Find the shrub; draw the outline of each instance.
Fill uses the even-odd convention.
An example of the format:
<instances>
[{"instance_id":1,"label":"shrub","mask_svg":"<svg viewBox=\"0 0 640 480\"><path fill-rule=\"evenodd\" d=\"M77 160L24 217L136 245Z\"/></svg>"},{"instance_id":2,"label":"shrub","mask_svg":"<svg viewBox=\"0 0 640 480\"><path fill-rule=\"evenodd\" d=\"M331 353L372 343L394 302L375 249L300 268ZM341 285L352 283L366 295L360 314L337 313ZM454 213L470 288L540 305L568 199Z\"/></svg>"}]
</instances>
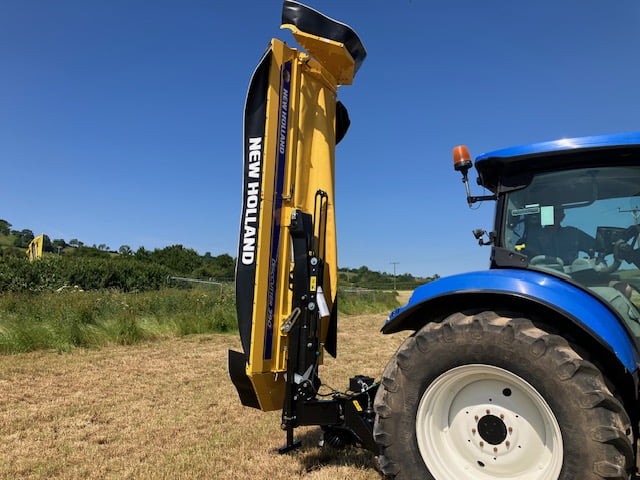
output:
<instances>
[{"instance_id":1,"label":"shrub","mask_svg":"<svg viewBox=\"0 0 640 480\"><path fill-rule=\"evenodd\" d=\"M126 292L150 290L157 290L166 285L167 279L173 272L165 266L142 261L129 257L118 257L112 258L61 256L52 255L31 263L26 258L14 257L1 257L0 262L0 292L38 292L53 291L65 286L76 286L84 290L103 289L115 289Z\"/></svg>"}]
</instances>

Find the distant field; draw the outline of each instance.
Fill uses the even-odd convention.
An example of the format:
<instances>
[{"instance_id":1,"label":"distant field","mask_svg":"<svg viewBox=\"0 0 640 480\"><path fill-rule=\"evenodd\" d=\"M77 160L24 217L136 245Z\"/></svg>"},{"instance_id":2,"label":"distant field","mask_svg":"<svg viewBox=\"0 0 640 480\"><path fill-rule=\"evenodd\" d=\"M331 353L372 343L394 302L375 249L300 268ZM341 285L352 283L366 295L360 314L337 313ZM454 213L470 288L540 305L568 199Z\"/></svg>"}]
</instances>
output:
<instances>
[{"instance_id":1,"label":"distant field","mask_svg":"<svg viewBox=\"0 0 640 480\"><path fill-rule=\"evenodd\" d=\"M240 349L237 335L213 334L172 338L129 346L107 346L99 350L76 349L69 353L40 352L0 356L0 479L259 479L289 480L295 478L322 480L349 479L379 479L372 455L356 448L338 452L317 448L318 428L300 428L296 433L303 441L303 448L283 457L272 451L284 442L278 412L264 413L241 406L226 370L227 348ZM329 359L321 370L322 380L336 388L345 389L349 376L361 373L379 378L386 362L403 339L403 335L385 336L379 333L385 314L341 317L337 360Z\"/></svg>"}]
</instances>

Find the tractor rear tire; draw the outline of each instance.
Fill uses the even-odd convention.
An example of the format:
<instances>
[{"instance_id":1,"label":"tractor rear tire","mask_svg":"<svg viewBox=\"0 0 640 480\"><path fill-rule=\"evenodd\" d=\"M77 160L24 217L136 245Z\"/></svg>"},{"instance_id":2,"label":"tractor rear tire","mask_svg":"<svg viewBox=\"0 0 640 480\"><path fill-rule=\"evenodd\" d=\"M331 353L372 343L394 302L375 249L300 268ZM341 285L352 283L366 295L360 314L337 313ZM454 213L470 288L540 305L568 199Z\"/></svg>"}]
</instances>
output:
<instances>
[{"instance_id":1,"label":"tractor rear tire","mask_svg":"<svg viewBox=\"0 0 640 480\"><path fill-rule=\"evenodd\" d=\"M387 477L399 480L429 479L436 480L535 480L629 480L634 466L633 441L629 418L622 405L609 390L601 372L573 350L565 339L536 327L529 319L500 316L494 312L486 311L470 315L455 313L440 323L429 323L405 341L385 368L375 402L376 418L374 436L380 449L380 468Z\"/></svg>"}]
</instances>

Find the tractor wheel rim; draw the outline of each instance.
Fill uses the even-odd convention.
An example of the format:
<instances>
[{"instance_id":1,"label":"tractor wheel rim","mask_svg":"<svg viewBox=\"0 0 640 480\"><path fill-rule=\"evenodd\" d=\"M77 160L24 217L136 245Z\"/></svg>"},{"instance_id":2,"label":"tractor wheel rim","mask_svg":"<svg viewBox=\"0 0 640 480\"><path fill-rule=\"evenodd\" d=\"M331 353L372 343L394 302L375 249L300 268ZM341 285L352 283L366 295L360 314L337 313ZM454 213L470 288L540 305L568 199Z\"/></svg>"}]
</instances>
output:
<instances>
[{"instance_id":1,"label":"tractor wheel rim","mask_svg":"<svg viewBox=\"0 0 640 480\"><path fill-rule=\"evenodd\" d=\"M436 480L458 480L462 478L487 479L556 480L560 473L563 461L563 447L561 431L557 419L548 404L535 388L519 376L502 368L480 364L471 364L454 368L442 374L426 389L418 406L416 421L416 435L419 449L426 466Z\"/></svg>"}]
</instances>

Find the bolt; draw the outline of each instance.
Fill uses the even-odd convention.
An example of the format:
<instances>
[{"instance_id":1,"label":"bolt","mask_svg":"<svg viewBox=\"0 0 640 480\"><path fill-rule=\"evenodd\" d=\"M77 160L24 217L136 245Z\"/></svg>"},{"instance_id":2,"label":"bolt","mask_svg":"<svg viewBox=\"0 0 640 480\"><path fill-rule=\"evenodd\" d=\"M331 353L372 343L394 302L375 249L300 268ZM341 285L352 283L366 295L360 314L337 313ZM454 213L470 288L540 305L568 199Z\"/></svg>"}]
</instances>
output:
<instances>
[{"instance_id":1,"label":"bolt","mask_svg":"<svg viewBox=\"0 0 640 480\"><path fill-rule=\"evenodd\" d=\"M510 447L510 442L508 441L507 440L505 444L507 448Z\"/></svg>"},{"instance_id":2,"label":"bolt","mask_svg":"<svg viewBox=\"0 0 640 480\"><path fill-rule=\"evenodd\" d=\"M479 418L477 415L474 417L475 421L478 421L479 419Z\"/></svg>"},{"instance_id":3,"label":"bolt","mask_svg":"<svg viewBox=\"0 0 640 480\"><path fill-rule=\"evenodd\" d=\"M484 446L484 442L482 441L480 441L479 444L482 448Z\"/></svg>"},{"instance_id":4,"label":"bolt","mask_svg":"<svg viewBox=\"0 0 640 480\"><path fill-rule=\"evenodd\" d=\"M486 412L488 414L490 414L491 413L489 409L487 409Z\"/></svg>"},{"instance_id":5,"label":"bolt","mask_svg":"<svg viewBox=\"0 0 640 480\"><path fill-rule=\"evenodd\" d=\"M498 452L498 448L496 447L493 448L494 453L497 453Z\"/></svg>"},{"instance_id":6,"label":"bolt","mask_svg":"<svg viewBox=\"0 0 640 480\"><path fill-rule=\"evenodd\" d=\"M500 414L500 418L503 419L504 419L504 414Z\"/></svg>"},{"instance_id":7,"label":"bolt","mask_svg":"<svg viewBox=\"0 0 640 480\"><path fill-rule=\"evenodd\" d=\"M510 435L511 434L513 433L513 429L512 427L508 427L508 431Z\"/></svg>"},{"instance_id":8,"label":"bolt","mask_svg":"<svg viewBox=\"0 0 640 480\"><path fill-rule=\"evenodd\" d=\"M475 435L477 431L475 430L477 429L472 429L472 434L474 434Z\"/></svg>"},{"instance_id":9,"label":"bolt","mask_svg":"<svg viewBox=\"0 0 640 480\"><path fill-rule=\"evenodd\" d=\"M310 261L311 265L313 265L314 266L318 264L318 259L316 257L312 257Z\"/></svg>"},{"instance_id":10,"label":"bolt","mask_svg":"<svg viewBox=\"0 0 640 480\"><path fill-rule=\"evenodd\" d=\"M308 308L310 311L314 311L315 309L315 304L312 302L311 302L308 304Z\"/></svg>"}]
</instances>

